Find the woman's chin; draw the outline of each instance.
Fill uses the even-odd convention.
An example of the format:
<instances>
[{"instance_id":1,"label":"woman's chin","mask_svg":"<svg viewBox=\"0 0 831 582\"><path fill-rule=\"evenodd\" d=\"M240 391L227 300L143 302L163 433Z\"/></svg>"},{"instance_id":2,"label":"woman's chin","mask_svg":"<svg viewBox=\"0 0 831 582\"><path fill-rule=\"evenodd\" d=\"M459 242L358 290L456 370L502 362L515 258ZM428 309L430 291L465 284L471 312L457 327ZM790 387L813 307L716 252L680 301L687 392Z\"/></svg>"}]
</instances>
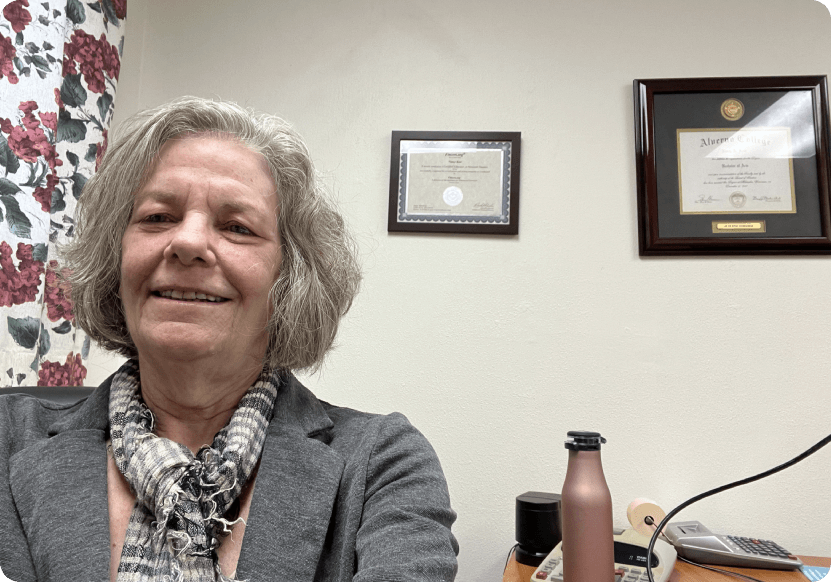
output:
<instances>
[{"instance_id":1,"label":"woman's chin","mask_svg":"<svg viewBox=\"0 0 831 582\"><path fill-rule=\"evenodd\" d=\"M177 324L154 327L154 333L145 334L135 341L140 359L147 363L172 361L180 364L191 362L200 362L204 365L214 364L226 369L237 366L248 367L252 359L261 362L265 354L267 343L265 336L253 341L245 341L245 338L225 333L209 333L216 330L205 330L198 326Z\"/></svg>"},{"instance_id":2,"label":"woman's chin","mask_svg":"<svg viewBox=\"0 0 831 582\"><path fill-rule=\"evenodd\" d=\"M168 341L155 343L150 346L146 345L138 349L139 357L141 358L145 357L150 360L171 360L179 363L191 361L199 361L214 357L223 352L221 348L211 345L201 345L183 341Z\"/></svg>"}]
</instances>

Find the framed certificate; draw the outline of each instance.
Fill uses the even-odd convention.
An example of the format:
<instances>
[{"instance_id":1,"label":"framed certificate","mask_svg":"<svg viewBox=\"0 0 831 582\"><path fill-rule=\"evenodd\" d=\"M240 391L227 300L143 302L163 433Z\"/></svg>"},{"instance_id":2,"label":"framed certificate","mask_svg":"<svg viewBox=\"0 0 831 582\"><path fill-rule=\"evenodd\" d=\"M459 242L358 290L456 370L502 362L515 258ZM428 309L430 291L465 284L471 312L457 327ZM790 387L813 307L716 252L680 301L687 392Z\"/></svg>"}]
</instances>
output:
<instances>
[{"instance_id":1,"label":"framed certificate","mask_svg":"<svg viewBox=\"0 0 831 582\"><path fill-rule=\"evenodd\" d=\"M765 254L831 254L831 207L829 203L829 133L827 84L825 75L790 77L709 78L634 80L634 95L640 255Z\"/></svg>"},{"instance_id":2,"label":"framed certificate","mask_svg":"<svg viewBox=\"0 0 831 582\"><path fill-rule=\"evenodd\" d=\"M388 231L471 233L512 235L518 233L520 132L444 132L392 131Z\"/></svg>"}]
</instances>

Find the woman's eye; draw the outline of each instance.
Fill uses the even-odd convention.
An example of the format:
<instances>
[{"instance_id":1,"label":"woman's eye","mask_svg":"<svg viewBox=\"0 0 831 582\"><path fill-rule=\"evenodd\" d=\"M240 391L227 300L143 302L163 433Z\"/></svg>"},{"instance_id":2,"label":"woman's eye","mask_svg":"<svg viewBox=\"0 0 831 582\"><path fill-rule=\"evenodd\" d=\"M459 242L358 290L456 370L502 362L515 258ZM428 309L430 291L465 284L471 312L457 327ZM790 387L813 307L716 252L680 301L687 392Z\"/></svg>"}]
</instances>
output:
<instances>
[{"instance_id":1,"label":"woman's eye","mask_svg":"<svg viewBox=\"0 0 831 582\"><path fill-rule=\"evenodd\" d=\"M157 223L164 222L168 220L166 216L162 214L151 214L144 218L141 222L150 223Z\"/></svg>"},{"instance_id":2,"label":"woman's eye","mask_svg":"<svg viewBox=\"0 0 831 582\"><path fill-rule=\"evenodd\" d=\"M238 234L249 235L253 234L251 230L241 225L237 224L232 224L227 228L232 232Z\"/></svg>"}]
</instances>

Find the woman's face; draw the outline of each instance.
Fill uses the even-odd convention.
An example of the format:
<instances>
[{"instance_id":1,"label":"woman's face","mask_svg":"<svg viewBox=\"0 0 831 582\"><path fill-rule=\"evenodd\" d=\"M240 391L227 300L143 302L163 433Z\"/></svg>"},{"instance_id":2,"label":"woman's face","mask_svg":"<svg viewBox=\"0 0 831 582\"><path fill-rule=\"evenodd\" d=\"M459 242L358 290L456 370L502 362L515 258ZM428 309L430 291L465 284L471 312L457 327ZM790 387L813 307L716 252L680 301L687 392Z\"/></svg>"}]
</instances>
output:
<instances>
[{"instance_id":1,"label":"woman's face","mask_svg":"<svg viewBox=\"0 0 831 582\"><path fill-rule=\"evenodd\" d=\"M197 136L167 141L161 149L158 162L146 185L136 194L130 221L122 240L121 293L127 326L141 357L186 360L217 356L230 365L261 365L268 343L266 323L270 313L269 290L278 276L281 260L280 234L277 225L278 200L274 183L264 159L235 139L212 136Z\"/></svg>"}]
</instances>

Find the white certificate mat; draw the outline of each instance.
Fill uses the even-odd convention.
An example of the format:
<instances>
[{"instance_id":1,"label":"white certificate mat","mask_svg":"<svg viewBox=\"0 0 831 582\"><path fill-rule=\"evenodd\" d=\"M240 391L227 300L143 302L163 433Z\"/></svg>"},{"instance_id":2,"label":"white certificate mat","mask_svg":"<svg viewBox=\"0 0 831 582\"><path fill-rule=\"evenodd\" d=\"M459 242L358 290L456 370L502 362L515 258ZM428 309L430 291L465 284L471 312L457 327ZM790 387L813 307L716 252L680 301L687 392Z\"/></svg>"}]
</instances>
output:
<instances>
[{"instance_id":1,"label":"white certificate mat","mask_svg":"<svg viewBox=\"0 0 831 582\"><path fill-rule=\"evenodd\" d=\"M680 208L682 214L796 213L796 205L790 129L786 127L748 127L741 129L677 129Z\"/></svg>"},{"instance_id":2,"label":"white certificate mat","mask_svg":"<svg viewBox=\"0 0 831 582\"><path fill-rule=\"evenodd\" d=\"M503 212L503 180L504 154L503 149L413 148L407 151L406 177L404 194L406 213L413 215L500 217Z\"/></svg>"}]
</instances>

